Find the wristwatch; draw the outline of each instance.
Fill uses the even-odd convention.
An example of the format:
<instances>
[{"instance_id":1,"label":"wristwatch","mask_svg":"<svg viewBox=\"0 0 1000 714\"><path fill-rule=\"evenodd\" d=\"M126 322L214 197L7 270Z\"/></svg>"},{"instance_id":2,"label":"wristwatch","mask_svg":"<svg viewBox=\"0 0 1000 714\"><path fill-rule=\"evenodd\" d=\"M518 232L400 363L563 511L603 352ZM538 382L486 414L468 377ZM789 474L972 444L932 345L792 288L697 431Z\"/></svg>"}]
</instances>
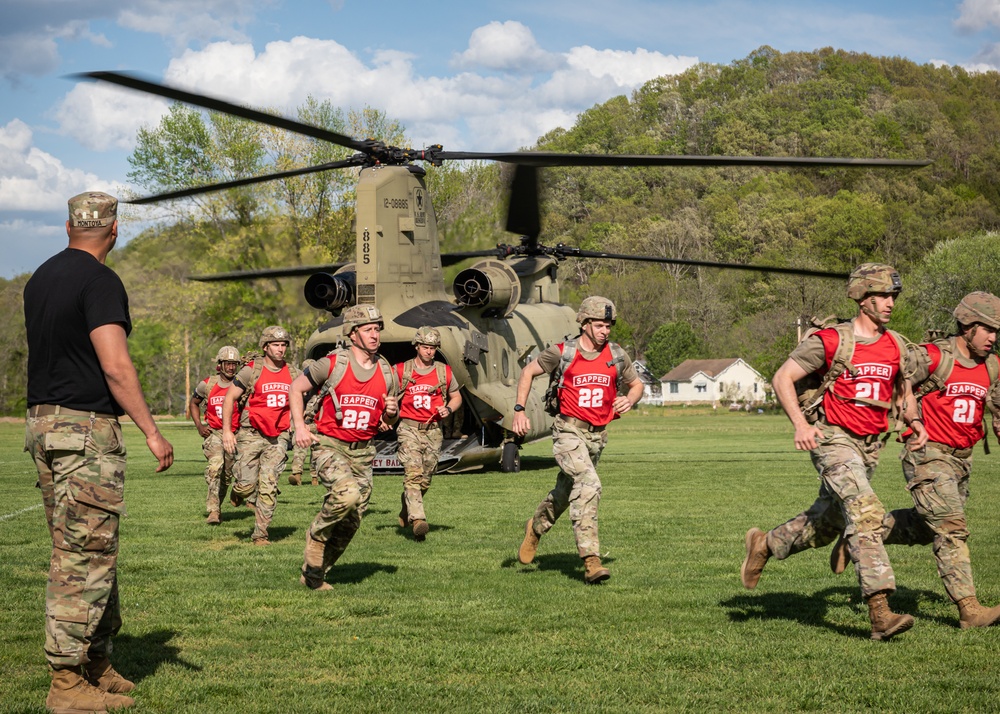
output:
<instances>
[{"instance_id":1,"label":"wristwatch","mask_svg":"<svg viewBox=\"0 0 1000 714\"><path fill-rule=\"evenodd\" d=\"M514 412L523 412L525 411L525 407L523 405L519 404L515 404L513 408Z\"/></svg>"}]
</instances>

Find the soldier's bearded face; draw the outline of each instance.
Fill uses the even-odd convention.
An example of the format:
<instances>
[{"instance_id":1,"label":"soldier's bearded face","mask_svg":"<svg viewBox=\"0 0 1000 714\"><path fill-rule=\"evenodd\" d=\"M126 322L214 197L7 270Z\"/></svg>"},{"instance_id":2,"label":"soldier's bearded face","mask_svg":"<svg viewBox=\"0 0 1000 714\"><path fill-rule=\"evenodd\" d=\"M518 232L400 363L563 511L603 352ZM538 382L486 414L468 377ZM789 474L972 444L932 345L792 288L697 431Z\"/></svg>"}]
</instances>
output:
<instances>
[{"instance_id":1,"label":"soldier's bearded face","mask_svg":"<svg viewBox=\"0 0 1000 714\"><path fill-rule=\"evenodd\" d=\"M224 376L231 380L235 375L239 368L239 362L226 360L221 363L221 370Z\"/></svg>"}]
</instances>

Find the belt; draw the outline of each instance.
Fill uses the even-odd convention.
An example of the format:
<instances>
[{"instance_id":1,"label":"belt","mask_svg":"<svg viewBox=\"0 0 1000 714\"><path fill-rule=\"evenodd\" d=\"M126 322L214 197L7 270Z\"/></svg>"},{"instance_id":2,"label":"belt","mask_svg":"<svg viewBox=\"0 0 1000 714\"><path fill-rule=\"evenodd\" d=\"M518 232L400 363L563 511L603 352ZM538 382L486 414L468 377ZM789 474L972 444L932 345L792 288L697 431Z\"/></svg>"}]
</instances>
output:
<instances>
[{"instance_id":1,"label":"belt","mask_svg":"<svg viewBox=\"0 0 1000 714\"><path fill-rule=\"evenodd\" d=\"M607 427L604 425L593 425L586 421L577 418L561 415L558 417L567 424L582 430L595 433L603 432Z\"/></svg>"},{"instance_id":2,"label":"belt","mask_svg":"<svg viewBox=\"0 0 1000 714\"><path fill-rule=\"evenodd\" d=\"M829 423L824 419L820 422L828 426L841 431L853 439L861 442L866 445L870 445L876 442L881 438L881 434L871 434L865 435L856 433L851 430L839 425Z\"/></svg>"},{"instance_id":3,"label":"belt","mask_svg":"<svg viewBox=\"0 0 1000 714\"><path fill-rule=\"evenodd\" d=\"M419 430L426 431L441 428L441 422L439 421L426 422L403 418L400 421L416 428Z\"/></svg>"},{"instance_id":4,"label":"belt","mask_svg":"<svg viewBox=\"0 0 1000 714\"><path fill-rule=\"evenodd\" d=\"M363 441L349 442L338 439L337 438L328 436L331 440L350 450L364 449L371 443L371 439Z\"/></svg>"},{"instance_id":5,"label":"belt","mask_svg":"<svg viewBox=\"0 0 1000 714\"><path fill-rule=\"evenodd\" d=\"M926 446L953 456L964 459L969 458L973 452L973 448L971 447L960 448L937 442L931 441L926 442Z\"/></svg>"},{"instance_id":6,"label":"belt","mask_svg":"<svg viewBox=\"0 0 1000 714\"><path fill-rule=\"evenodd\" d=\"M28 408L28 416L34 418L48 416L84 416L96 418L116 420L118 419L117 415L78 410L56 405L40 404Z\"/></svg>"}]
</instances>

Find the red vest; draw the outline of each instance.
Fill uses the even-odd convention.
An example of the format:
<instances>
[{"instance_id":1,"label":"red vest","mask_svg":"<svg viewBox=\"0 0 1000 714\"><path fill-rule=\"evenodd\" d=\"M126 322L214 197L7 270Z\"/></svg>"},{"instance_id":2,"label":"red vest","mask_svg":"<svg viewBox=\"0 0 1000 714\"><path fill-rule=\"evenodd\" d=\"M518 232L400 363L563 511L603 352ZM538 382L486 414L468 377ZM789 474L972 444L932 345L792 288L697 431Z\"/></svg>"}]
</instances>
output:
<instances>
[{"instance_id":1,"label":"red vest","mask_svg":"<svg viewBox=\"0 0 1000 714\"><path fill-rule=\"evenodd\" d=\"M262 434L269 437L276 437L289 428L290 420L290 408L288 402L289 387L292 381L289 368L286 362L279 372L272 372L264 366L247 403L250 425Z\"/></svg>"},{"instance_id":2,"label":"red vest","mask_svg":"<svg viewBox=\"0 0 1000 714\"><path fill-rule=\"evenodd\" d=\"M446 404L438 387L437 368L433 366L428 374L421 375L414 369L410 382L401 398L400 405L400 417L427 423L440 421L437 409ZM395 366L398 378L402 385L405 362ZM450 366L445 365L446 386L451 383L452 374Z\"/></svg>"},{"instance_id":3,"label":"red vest","mask_svg":"<svg viewBox=\"0 0 1000 714\"><path fill-rule=\"evenodd\" d=\"M217 382L211 389L206 402L205 418L209 427L214 430L220 430L222 425L223 404L229 388L220 386ZM240 413L234 402L234 409L232 417L232 432L235 433L239 429ZM208 383L211 378L205 378L204 383Z\"/></svg>"},{"instance_id":4,"label":"red vest","mask_svg":"<svg viewBox=\"0 0 1000 714\"><path fill-rule=\"evenodd\" d=\"M882 433L888 430L888 409L854 401L859 398L890 402L892 398L892 388L899 370L901 356L895 339L886 330L875 343L869 344L856 343L851 361L858 371L856 378L846 371L834 382L833 388L824 394L823 407L828 423L838 425L858 435L864 436ZM824 344L826 368L830 367L840 337L835 329L828 328L816 332Z\"/></svg>"},{"instance_id":5,"label":"red vest","mask_svg":"<svg viewBox=\"0 0 1000 714\"><path fill-rule=\"evenodd\" d=\"M945 391L935 390L921 398L922 416L929 440L945 444L957 448L970 448L983 437L984 431L982 423L984 403L990 384L988 371L985 364L979 364L972 368L963 367L956 359L951 373L945 383ZM937 368L941 360L941 351L936 345L924 345L930 358L930 372Z\"/></svg>"},{"instance_id":6,"label":"red vest","mask_svg":"<svg viewBox=\"0 0 1000 714\"><path fill-rule=\"evenodd\" d=\"M585 360L578 346L576 355L563 373L563 386L559 392L560 414L580 419L596 426L607 425L617 416L613 408L613 402L617 395L617 367L606 364L613 359L609 344L605 344L604 348L594 360ZM564 348L564 344L558 344L560 354Z\"/></svg>"},{"instance_id":7,"label":"red vest","mask_svg":"<svg viewBox=\"0 0 1000 714\"><path fill-rule=\"evenodd\" d=\"M387 393L387 386L381 369L376 366L373 376L364 383L355 378L352 365L349 361L344 376L334 389L340 403L342 420L338 423L330 395L325 396L315 422L317 430L322 434L347 442L367 441L378 433L378 425L385 408L384 397ZM329 377L332 373L335 360L331 359Z\"/></svg>"}]
</instances>

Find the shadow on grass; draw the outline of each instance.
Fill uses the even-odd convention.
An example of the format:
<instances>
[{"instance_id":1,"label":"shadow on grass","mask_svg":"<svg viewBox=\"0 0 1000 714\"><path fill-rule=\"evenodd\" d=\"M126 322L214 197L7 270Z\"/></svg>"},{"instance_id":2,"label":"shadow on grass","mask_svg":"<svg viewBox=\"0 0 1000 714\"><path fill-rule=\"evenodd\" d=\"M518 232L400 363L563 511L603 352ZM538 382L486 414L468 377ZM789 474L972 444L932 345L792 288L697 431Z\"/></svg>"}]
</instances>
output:
<instances>
[{"instance_id":1,"label":"shadow on grass","mask_svg":"<svg viewBox=\"0 0 1000 714\"><path fill-rule=\"evenodd\" d=\"M254 516L253 512L248 509L242 508L238 510L226 511L222 511L220 515L223 523L231 521L243 520L247 518L253 518Z\"/></svg>"},{"instance_id":2,"label":"shadow on grass","mask_svg":"<svg viewBox=\"0 0 1000 714\"><path fill-rule=\"evenodd\" d=\"M415 540L413 535L411 526L401 527L397 523L380 525L375 527L376 531L387 530L393 530L400 536L410 540ZM454 526L430 523L429 526L429 535L438 532L453 530Z\"/></svg>"},{"instance_id":3,"label":"shadow on grass","mask_svg":"<svg viewBox=\"0 0 1000 714\"><path fill-rule=\"evenodd\" d=\"M190 671L201 672L203 667L188 662L180 657L180 648L169 643L179 633L171 630L157 630L141 636L121 635L113 639L114 651L112 658L114 666L125 677L137 683L155 674L163 665L176 664Z\"/></svg>"},{"instance_id":4,"label":"shadow on grass","mask_svg":"<svg viewBox=\"0 0 1000 714\"><path fill-rule=\"evenodd\" d=\"M357 584L378 573L383 572L393 575L398 571L398 566L369 562L360 562L334 566L326 575L326 581L334 585L341 584Z\"/></svg>"},{"instance_id":5,"label":"shadow on grass","mask_svg":"<svg viewBox=\"0 0 1000 714\"><path fill-rule=\"evenodd\" d=\"M528 573L535 571L558 571L571 580L583 581L584 568L583 561L579 556L568 553L561 553L548 555L540 555L536 557L532 565L524 565L515 557L508 558L501 562L501 568L520 568L521 572ZM606 567L614 562L615 558L602 558L602 562Z\"/></svg>"},{"instance_id":6,"label":"shadow on grass","mask_svg":"<svg viewBox=\"0 0 1000 714\"><path fill-rule=\"evenodd\" d=\"M867 618L868 612L856 586L838 586L817 591L810 594L793 592L751 593L741 594L718 603L728 610L728 616L731 622L744 622L755 619L770 620L790 620L804 625L828 629L840 635L868 639L871 633ZM911 614L919 618L927 618L943 624L955 624L949 620L936 616L919 614L921 601L942 601L943 597L930 591L901 588L891 597L891 607L895 612ZM859 615L859 627L836 624L828 620L829 609L847 605Z\"/></svg>"},{"instance_id":7,"label":"shadow on grass","mask_svg":"<svg viewBox=\"0 0 1000 714\"><path fill-rule=\"evenodd\" d=\"M281 527L269 527L267 531L268 540L273 543L281 541L290 537L299 529L293 526L283 526ZM252 537L253 530L235 531L233 535L238 539L249 542Z\"/></svg>"}]
</instances>

